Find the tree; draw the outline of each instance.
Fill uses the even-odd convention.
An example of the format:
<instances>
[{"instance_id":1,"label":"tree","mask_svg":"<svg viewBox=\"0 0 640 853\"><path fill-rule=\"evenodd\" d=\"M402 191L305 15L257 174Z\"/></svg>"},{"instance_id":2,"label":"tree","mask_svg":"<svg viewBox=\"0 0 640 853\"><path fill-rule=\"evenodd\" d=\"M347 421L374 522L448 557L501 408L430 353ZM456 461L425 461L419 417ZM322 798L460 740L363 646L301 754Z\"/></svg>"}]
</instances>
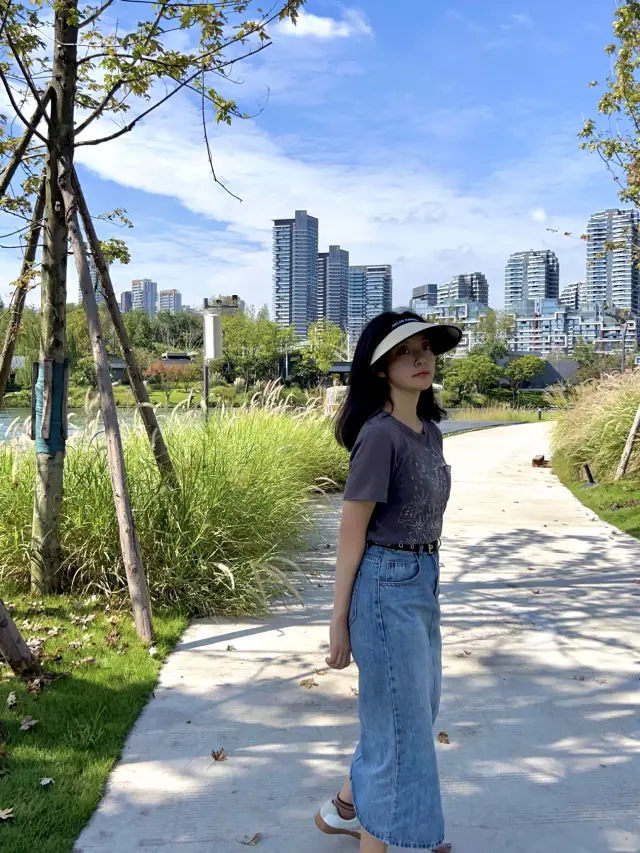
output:
<instances>
[{"instance_id":1,"label":"tree","mask_svg":"<svg viewBox=\"0 0 640 853\"><path fill-rule=\"evenodd\" d=\"M452 359L445 375L445 387L457 390L461 397L469 397L473 392L484 393L497 386L504 373L501 367L493 363L487 355L470 355L464 358Z\"/></svg>"},{"instance_id":2,"label":"tree","mask_svg":"<svg viewBox=\"0 0 640 853\"><path fill-rule=\"evenodd\" d=\"M515 330L515 324L513 316L504 312L498 312L493 309L489 309L486 314L479 318L475 330L475 335L479 343L472 349L471 354L485 355L495 363L504 358L508 353L508 341L513 337Z\"/></svg>"},{"instance_id":3,"label":"tree","mask_svg":"<svg viewBox=\"0 0 640 853\"><path fill-rule=\"evenodd\" d=\"M527 355L511 361L504 370L504 375L508 382L512 392L513 400L513 404L516 404L520 389L525 384L529 382L545 368L545 361L537 356L531 355Z\"/></svg>"},{"instance_id":4,"label":"tree","mask_svg":"<svg viewBox=\"0 0 640 853\"><path fill-rule=\"evenodd\" d=\"M639 78L640 62L640 2L636 0L622 0L615 8L613 25L614 41L605 47L605 52L613 58L612 69L606 79L605 90L598 101L598 111L604 118L600 125L593 119L587 119L579 135L584 149L597 153L606 165L618 187L619 198L624 202L640 207L640 82ZM589 84L595 88L600 85L596 80ZM623 238L623 244L629 238ZM612 245L606 248L616 248Z\"/></svg>"},{"instance_id":5,"label":"tree","mask_svg":"<svg viewBox=\"0 0 640 853\"><path fill-rule=\"evenodd\" d=\"M57 589L61 561L59 523L66 442L64 423L67 343L66 290L69 230L78 207L103 285L111 286L102 246L98 243L73 163L77 146L104 144L129 132L146 116L180 93L196 95L201 109L203 131L213 180L218 183L207 135L207 109L219 123L243 116L235 102L223 96L212 84L242 60L269 47L268 25L284 17L294 20L304 0L280 0L265 14L250 0L218 0L210 5L191 0L179 3L139 1L140 10L132 20L126 0L108 0L100 5L79 7L78 0L36 0L24 3L6 3L0 15L0 79L14 114L0 117L0 160L5 168L0 178L0 209L19 218L29 217L43 182L45 199L41 264L41 334L39 379L36 388L36 477L32 547L32 582L40 593ZM118 329L134 392L148 401L124 327ZM163 443L152 409L141 412L155 451ZM91 340L95 358L105 353L98 315ZM99 120L110 117L120 124L114 132L91 134ZM49 42L42 37L52 12L54 36ZM86 249L81 247L75 258L80 270L86 265ZM112 316L120 316L111 292L105 293ZM114 30L111 21L124 19L131 23ZM14 136L12 129L18 122L25 128L21 136ZM177 50L175 31L180 31L180 42L191 47ZM28 100L35 104L30 117L22 109ZM99 23L106 13L109 21L102 33ZM78 225L75 238L85 245ZM106 406L108 392L100 397Z\"/></svg>"},{"instance_id":6,"label":"tree","mask_svg":"<svg viewBox=\"0 0 640 853\"><path fill-rule=\"evenodd\" d=\"M197 369L191 364L179 365L181 364L169 364L162 361L157 361L148 368L145 372L147 379L152 383L158 386L165 395L166 399L166 405L169 405L172 391L178 388L183 387L188 394L189 385L197 376Z\"/></svg>"},{"instance_id":7,"label":"tree","mask_svg":"<svg viewBox=\"0 0 640 853\"><path fill-rule=\"evenodd\" d=\"M249 311L222 317L223 349L222 371L229 382L242 377L248 384L253 384L258 380L270 380L278 377L280 358L297 342L292 329L280 327L275 323L266 318L262 312L256 315Z\"/></svg>"},{"instance_id":8,"label":"tree","mask_svg":"<svg viewBox=\"0 0 640 853\"><path fill-rule=\"evenodd\" d=\"M346 336L340 327L323 319L311 325L308 331L308 342L303 351L303 358L314 365L320 375L326 376L330 368L340 356L346 345Z\"/></svg>"}]
</instances>

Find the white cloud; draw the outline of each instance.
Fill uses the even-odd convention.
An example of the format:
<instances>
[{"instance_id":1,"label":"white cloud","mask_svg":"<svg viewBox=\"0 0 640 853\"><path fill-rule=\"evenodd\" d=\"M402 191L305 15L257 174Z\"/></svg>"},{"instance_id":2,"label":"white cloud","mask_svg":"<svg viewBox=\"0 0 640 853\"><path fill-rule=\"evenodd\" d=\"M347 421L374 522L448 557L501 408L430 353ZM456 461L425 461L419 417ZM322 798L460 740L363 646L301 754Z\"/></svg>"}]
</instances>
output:
<instances>
[{"instance_id":1,"label":"white cloud","mask_svg":"<svg viewBox=\"0 0 640 853\"><path fill-rule=\"evenodd\" d=\"M350 250L353 263L392 263L394 267L394 303L406 302L410 289L427 280L444 281L455 273L477 268L489 275L494 305L502 304L504 265L510 252L532 248L553 248L560 254L564 280L584 276L584 245L561 238L564 231L582 232L590 210L583 194L599 164L576 151L573 137L551 137L536 146L535 155L502 165L474 184L464 183L431 166L424 152L414 158L391 147L374 160L365 150L359 158L327 156L320 143L315 152L306 147L302 156L290 137L284 143L247 122L219 130L211 143L218 175L244 200L241 205L212 183L201 139L197 109L185 102L175 104L171 114L158 115L131 134L105 146L78 149L77 161L102 177L147 193L173 197L186 209L203 217L202 224L189 227L139 217L131 239L132 265L113 272L120 287L137 276L150 275L164 286L179 286L187 303L199 303L203 296L220 291L239 293L256 306L271 301L271 218L291 216L298 207L320 218L320 247L336 242ZM537 211L554 211L545 224ZM559 229L558 235L547 231L546 224Z\"/></svg>"},{"instance_id":2,"label":"white cloud","mask_svg":"<svg viewBox=\"0 0 640 853\"><path fill-rule=\"evenodd\" d=\"M540 207L536 207L531 210L530 213L532 220L538 222L545 222L547 217L545 209Z\"/></svg>"},{"instance_id":3,"label":"white cloud","mask_svg":"<svg viewBox=\"0 0 640 853\"><path fill-rule=\"evenodd\" d=\"M533 19L530 14L526 13L512 13L511 18L514 22L516 24L527 29L533 29L534 25Z\"/></svg>"},{"instance_id":4,"label":"white cloud","mask_svg":"<svg viewBox=\"0 0 640 853\"><path fill-rule=\"evenodd\" d=\"M278 24L278 31L283 34L292 36L325 39L345 38L364 35L371 36L373 32L364 15L360 10L349 9L344 12L342 20L336 20L330 17L322 17L302 11L299 14L295 25L289 18Z\"/></svg>"}]
</instances>

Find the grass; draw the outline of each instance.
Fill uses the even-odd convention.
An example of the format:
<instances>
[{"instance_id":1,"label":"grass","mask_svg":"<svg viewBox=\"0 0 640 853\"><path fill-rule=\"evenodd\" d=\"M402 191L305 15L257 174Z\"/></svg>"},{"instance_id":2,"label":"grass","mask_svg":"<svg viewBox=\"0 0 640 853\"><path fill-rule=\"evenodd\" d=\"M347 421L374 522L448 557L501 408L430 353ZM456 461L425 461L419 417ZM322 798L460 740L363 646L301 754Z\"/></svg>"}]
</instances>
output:
<instances>
[{"instance_id":1,"label":"grass","mask_svg":"<svg viewBox=\"0 0 640 853\"><path fill-rule=\"evenodd\" d=\"M605 521L640 540L640 477L620 480L616 483L604 483L588 488L585 483L576 480L574 470L566 458L560 454L555 454L553 461L553 469L563 484L585 505Z\"/></svg>"},{"instance_id":2,"label":"grass","mask_svg":"<svg viewBox=\"0 0 640 853\"><path fill-rule=\"evenodd\" d=\"M537 410L526 408L512 408L507 405L458 408L451 412L452 420L478 421L526 422L537 422L539 419ZM542 420L549 420L553 417L550 412L543 410L542 415Z\"/></svg>"},{"instance_id":3,"label":"grass","mask_svg":"<svg viewBox=\"0 0 640 853\"><path fill-rule=\"evenodd\" d=\"M306 532L311 526L307 499L314 490L336 488L345 482L349 457L336 443L329 422L313 409L291 410L271 399L269 406L258 403L241 409L213 411L208 423L186 416L171 418L162 426L179 482L178 490L163 487L145 434L137 427L123 429L126 464L135 521L153 604L175 607L188 615L253 614L264 612L271 594L286 587L291 558L303 547ZM63 589L71 594L121 594L127 587L121 556L103 435L97 422L88 424L84 435L68 443L60 532L64 560L62 569ZM28 584L35 459L30 442L22 439L0 446L0 581L27 590Z\"/></svg>"},{"instance_id":4,"label":"grass","mask_svg":"<svg viewBox=\"0 0 640 853\"><path fill-rule=\"evenodd\" d=\"M33 695L24 683L13 677L7 666L0 667L0 810L12 809L13 818L0 823L0 849L5 853L68 853L98 803L109 772L120 753L125 738L145 704L155 684L163 657L174 646L187 623L185 616L157 611L154 615L156 657L140 644L133 629L129 609L119 610L115 602L109 607L106 600L77 600L64 596L34 602L26 595L11 596L12 616L26 638L44 637L44 664L47 671L67 674ZM31 730L22 731L19 724L27 715L39 721ZM9 708L6 701L12 691L16 697L16 707ZM45 788L39 783L43 777L55 780ZM79 620L88 618L85 630ZM96 662L78 663L90 657ZM70 643L79 643L78 648L70 648Z\"/></svg>"}]
</instances>

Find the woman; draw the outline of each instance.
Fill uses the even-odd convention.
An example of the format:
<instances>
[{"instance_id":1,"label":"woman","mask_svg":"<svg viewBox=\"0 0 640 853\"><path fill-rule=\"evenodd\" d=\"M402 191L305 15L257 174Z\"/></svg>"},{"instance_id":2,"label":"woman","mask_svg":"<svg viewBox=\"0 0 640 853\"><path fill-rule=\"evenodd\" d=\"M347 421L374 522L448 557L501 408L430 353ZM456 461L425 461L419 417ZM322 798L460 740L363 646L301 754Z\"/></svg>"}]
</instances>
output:
<instances>
[{"instance_id":1,"label":"woman","mask_svg":"<svg viewBox=\"0 0 640 853\"><path fill-rule=\"evenodd\" d=\"M444 414L433 396L436 357L458 345L462 332L454 326L428 324L411 312L386 312L373 319L362 333L354 355L349 390L336 421L336 437L352 454L339 535L333 617L331 622L329 666L338 670L349 666L352 652L359 669L359 710L361 737L353 758L350 776L336 797L319 810L315 822L322 832L360 837L360 853L384 853L389 845L447 853L451 846L443 843L444 824L432 727L438 711L441 680L441 656L438 549L443 515L450 493L450 471L444 460L442 434L436 425Z\"/></svg>"}]
</instances>

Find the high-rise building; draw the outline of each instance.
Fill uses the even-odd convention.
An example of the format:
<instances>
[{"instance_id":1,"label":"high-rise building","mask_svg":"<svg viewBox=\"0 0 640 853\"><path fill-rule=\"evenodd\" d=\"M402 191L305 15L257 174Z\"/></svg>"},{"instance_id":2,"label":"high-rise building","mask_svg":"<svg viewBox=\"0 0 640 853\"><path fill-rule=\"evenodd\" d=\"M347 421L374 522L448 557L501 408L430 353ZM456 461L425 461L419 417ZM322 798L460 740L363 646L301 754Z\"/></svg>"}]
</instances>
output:
<instances>
[{"instance_id":1,"label":"high-rise building","mask_svg":"<svg viewBox=\"0 0 640 853\"><path fill-rule=\"evenodd\" d=\"M131 312L133 310L133 306L132 291L122 291L120 298L120 309L123 314Z\"/></svg>"},{"instance_id":2,"label":"high-rise building","mask_svg":"<svg viewBox=\"0 0 640 853\"><path fill-rule=\"evenodd\" d=\"M478 329L481 319L486 316L489 310L487 303L459 301L452 301L430 308L429 313L431 321L435 322L456 325L462 329L462 338L452 355L456 357L466 356L474 347L482 342Z\"/></svg>"},{"instance_id":3,"label":"high-rise building","mask_svg":"<svg viewBox=\"0 0 640 853\"><path fill-rule=\"evenodd\" d=\"M155 316L157 307L157 283L149 279L132 280L132 301L134 310L142 310L150 316Z\"/></svg>"},{"instance_id":4,"label":"high-rise building","mask_svg":"<svg viewBox=\"0 0 640 853\"><path fill-rule=\"evenodd\" d=\"M167 312L173 314L178 313L182 311L182 297L181 292L176 289L168 289L159 292L158 301L158 311Z\"/></svg>"},{"instance_id":5,"label":"high-rise building","mask_svg":"<svg viewBox=\"0 0 640 853\"><path fill-rule=\"evenodd\" d=\"M597 352L604 353L620 351L624 336L627 348L635 346L638 339L639 325L636 320L631 320L626 327L614 310L605 308L603 304L591 303L575 309L554 299L536 299L522 302L514 309L514 335L508 343L511 351L519 353L534 353L540 355L547 355L554 352L571 355L576 344L582 342L593 345Z\"/></svg>"},{"instance_id":6,"label":"high-rise building","mask_svg":"<svg viewBox=\"0 0 640 853\"><path fill-rule=\"evenodd\" d=\"M245 302L237 295L226 296L219 294L208 299L208 308L223 316L233 315L245 312Z\"/></svg>"},{"instance_id":7,"label":"high-rise building","mask_svg":"<svg viewBox=\"0 0 640 853\"><path fill-rule=\"evenodd\" d=\"M329 247L329 252L318 253L317 268L317 319L325 319L346 331L348 319L349 263L349 252L340 248L340 246L335 245Z\"/></svg>"},{"instance_id":8,"label":"high-rise building","mask_svg":"<svg viewBox=\"0 0 640 853\"><path fill-rule=\"evenodd\" d=\"M349 267L348 329L351 348L355 345L366 323L381 312L391 310L392 304L392 265L360 265Z\"/></svg>"},{"instance_id":9,"label":"high-rise building","mask_svg":"<svg viewBox=\"0 0 640 853\"><path fill-rule=\"evenodd\" d=\"M410 310L421 315L429 314L429 309L437 305L438 297L438 284L434 283L429 283L413 289L409 305Z\"/></svg>"},{"instance_id":10,"label":"high-rise building","mask_svg":"<svg viewBox=\"0 0 640 853\"><path fill-rule=\"evenodd\" d=\"M87 250L87 260L92 284L96 297L96 301L98 305L104 302L104 297L102 290L100 275L96 265L92 254L86 246ZM81 287L78 285L78 303L79 305L83 304L83 299Z\"/></svg>"},{"instance_id":11,"label":"high-rise building","mask_svg":"<svg viewBox=\"0 0 640 853\"><path fill-rule=\"evenodd\" d=\"M559 260L552 250L531 250L512 254L506 266L505 275L505 308L509 308L523 301L534 299L559 299Z\"/></svg>"},{"instance_id":12,"label":"high-rise building","mask_svg":"<svg viewBox=\"0 0 640 853\"><path fill-rule=\"evenodd\" d=\"M587 228L587 262L585 298L588 303L603 304L609 307L629 310L634 314L640 314L640 270L637 264L639 214L637 210L608 209L591 216Z\"/></svg>"},{"instance_id":13,"label":"high-rise building","mask_svg":"<svg viewBox=\"0 0 640 853\"><path fill-rule=\"evenodd\" d=\"M273 309L275 322L281 326L293 326L298 337L302 339L306 338L309 325L317 319L317 267L318 245L318 219L309 215L306 210L297 210L293 219L273 219Z\"/></svg>"},{"instance_id":14,"label":"high-rise building","mask_svg":"<svg viewBox=\"0 0 640 853\"><path fill-rule=\"evenodd\" d=\"M560 303L565 305L570 308L576 310L587 303L586 296L586 282L572 282L565 286L561 292L559 299Z\"/></svg>"},{"instance_id":15,"label":"high-rise building","mask_svg":"<svg viewBox=\"0 0 640 853\"><path fill-rule=\"evenodd\" d=\"M449 281L438 286L437 297L437 304L443 305L456 301L461 301L488 305L488 284L486 276L479 272L474 272L455 276Z\"/></svg>"}]
</instances>

